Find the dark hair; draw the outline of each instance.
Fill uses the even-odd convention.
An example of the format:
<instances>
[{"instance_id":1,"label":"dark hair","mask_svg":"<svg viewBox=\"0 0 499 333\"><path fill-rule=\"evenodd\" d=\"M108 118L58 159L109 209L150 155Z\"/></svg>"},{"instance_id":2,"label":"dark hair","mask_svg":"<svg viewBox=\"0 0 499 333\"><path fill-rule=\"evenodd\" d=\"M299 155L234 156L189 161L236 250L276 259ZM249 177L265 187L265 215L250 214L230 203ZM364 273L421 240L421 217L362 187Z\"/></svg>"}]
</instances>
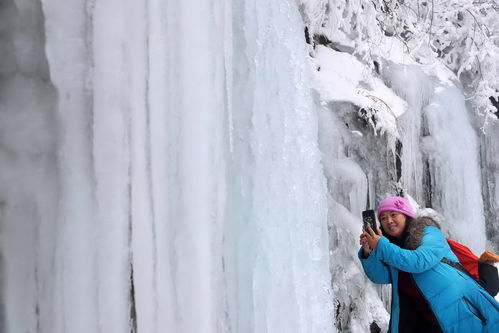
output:
<instances>
[{"instance_id":1,"label":"dark hair","mask_svg":"<svg viewBox=\"0 0 499 333\"><path fill-rule=\"evenodd\" d=\"M400 239L397 238L390 235L385 232L380 222L380 229L382 232L383 236L385 236L390 242L400 246L401 248L405 239L405 237L407 234L409 226L412 222L415 219L411 217L404 214L403 214L406 218L406 223L405 228L403 233L403 237Z\"/></svg>"}]
</instances>

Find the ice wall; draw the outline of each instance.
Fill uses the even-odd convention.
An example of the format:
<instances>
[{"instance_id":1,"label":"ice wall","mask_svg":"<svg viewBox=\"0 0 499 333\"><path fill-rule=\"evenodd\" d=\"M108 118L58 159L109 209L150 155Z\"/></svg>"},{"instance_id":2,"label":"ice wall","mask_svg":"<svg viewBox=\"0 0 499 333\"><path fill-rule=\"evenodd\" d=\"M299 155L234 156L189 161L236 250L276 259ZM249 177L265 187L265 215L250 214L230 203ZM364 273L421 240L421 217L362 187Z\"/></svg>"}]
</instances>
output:
<instances>
[{"instance_id":1,"label":"ice wall","mask_svg":"<svg viewBox=\"0 0 499 333\"><path fill-rule=\"evenodd\" d=\"M1 82L1 224L0 261L3 279L0 288L0 330L9 332L334 332L328 252L326 187L317 141L317 116L311 93L311 79L302 23L296 4L291 1L178 1L29 1L16 0L0 5L2 37Z\"/></svg>"},{"instance_id":2,"label":"ice wall","mask_svg":"<svg viewBox=\"0 0 499 333\"><path fill-rule=\"evenodd\" d=\"M43 5L46 18L47 50L52 79L58 91L58 108L63 138L60 144L60 177L63 184L59 220L64 223L58 230L56 280L56 331L61 332L175 332L215 332L224 321L222 249L224 205L226 97L225 49L226 5L206 1L195 6L187 1L170 5L156 0L143 3L118 1L96 2L75 1L62 4L47 0Z\"/></svg>"},{"instance_id":3,"label":"ice wall","mask_svg":"<svg viewBox=\"0 0 499 333\"><path fill-rule=\"evenodd\" d=\"M466 105L462 88L457 80L452 80L453 74L438 66L430 71L423 66L402 66L390 62L384 69L384 76L394 91L406 99L412 108L399 119L401 138L401 175L400 182L403 189L423 207L430 207L442 215L441 223L447 236L465 243L478 254L486 248L486 240L483 198L481 192L481 182L478 136ZM470 233L470 225L474 226Z\"/></svg>"},{"instance_id":4,"label":"ice wall","mask_svg":"<svg viewBox=\"0 0 499 333\"><path fill-rule=\"evenodd\" d=\"M378 36L376 47L391 51L376 59L361 54L374 44L356 45L362 32L376 27L374 10L365 6L365 18L357 16L360 2L326 1L209 1L181 1L5 0L0 6L0 332L360 332L384 330L388 326L389 289L368 283L356 258L361 212L389 194L408 194L423 207L431 207L438 211L445 233L479 250L497 245L498 168L497 123L491 121L486 135L480 133L481 120L471 115L460 84L445 68L412 61L400 51L404 46ZM353 21L360 29L347 30Z\"/></svg>"},{"instance_id":5,"label":"ice wall","mask_svg":"<svg viewBox=\"0 0 499 333\"><path fill-rule=\"evenodd\" d=\"M295 4L289 1L273 2L257 1L234 7L234 21L244 23L234 28L233 78L234 86L231 117L232 159L235 167L230 171L228 222L231 231L226 235L229 257L227 263L236 276L237 286L228 281L231 293L229 305L236 320L234 332L330 332L333 328L328 258L326 185L321 166L317 140L317 116L311 94L311 77L307 49L303 43L302 22Z\"/></svg>"}]
</instances>

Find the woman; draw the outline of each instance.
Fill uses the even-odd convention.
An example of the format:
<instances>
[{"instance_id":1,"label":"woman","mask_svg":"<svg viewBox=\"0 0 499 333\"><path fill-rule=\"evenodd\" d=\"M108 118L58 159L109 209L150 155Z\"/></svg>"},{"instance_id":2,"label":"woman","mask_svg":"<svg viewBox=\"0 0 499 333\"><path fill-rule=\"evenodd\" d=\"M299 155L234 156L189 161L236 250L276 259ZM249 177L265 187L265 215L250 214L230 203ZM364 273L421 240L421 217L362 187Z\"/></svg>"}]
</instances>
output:
<instances>
[{"instance_id":1,"label":"woman","mask_svg":"<svg viewBox=\"0 0 499 333\"><path fill-rule=\"evenodd\" d=\"M484 290L477 282L461 271L441 261L444 257L453 262L459 261L450 248L437 223L429 217L416 218L408 201L400 197L391 197L382 201L377 210L377 215L382 227L375 232L370 227L360 235L361 248L358 254L364 270L369 279L375 283L384 284L392 283L392 294L391 315L389 333L405 333L416 332L420 333L439 332L474 333L482 332L499 333L499 303Z\"/></svg>"}]
</instances>

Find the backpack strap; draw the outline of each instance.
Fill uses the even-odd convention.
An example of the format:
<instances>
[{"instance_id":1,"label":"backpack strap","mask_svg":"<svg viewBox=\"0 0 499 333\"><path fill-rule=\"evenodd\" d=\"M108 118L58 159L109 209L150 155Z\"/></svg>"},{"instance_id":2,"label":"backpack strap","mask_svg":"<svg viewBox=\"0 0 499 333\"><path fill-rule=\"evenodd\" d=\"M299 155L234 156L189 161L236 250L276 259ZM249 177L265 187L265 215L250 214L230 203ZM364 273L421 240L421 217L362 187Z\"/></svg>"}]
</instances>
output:
<instances>
[{"instance_id":1,"label":"backpack strap","mask_svg":"<svg viewBox=\"0 0 499 333\"><path fill-rule=\"evenodd\" d=\"M441 262L445 263L454 268L460 271L468 276L479 285L486 291L494 297L496 295L492 295L491 290L490 292L489 290L483 281L479 280L478 280L469 272L458 262L457 263L450 260L446 258L441 258ZM493 293L495 291L493 290L492 290ZM497 291L494 293L497 294ZM494 287L497 288L497 286Z\"/></svg>"},{"instance_id":2,"label":"backpack strap","mask_svg":"<svg viewBox=\"0 0 499 333\"><path fill-rule=\"evenodd\" d=\"M455 262L450 260L446 258L442 258L441 261L442 262L447 264L450 266L451 266L465 274L473 279L473 280L478 282L476 278L458 262Z\"/></svg>"}]
</instances>

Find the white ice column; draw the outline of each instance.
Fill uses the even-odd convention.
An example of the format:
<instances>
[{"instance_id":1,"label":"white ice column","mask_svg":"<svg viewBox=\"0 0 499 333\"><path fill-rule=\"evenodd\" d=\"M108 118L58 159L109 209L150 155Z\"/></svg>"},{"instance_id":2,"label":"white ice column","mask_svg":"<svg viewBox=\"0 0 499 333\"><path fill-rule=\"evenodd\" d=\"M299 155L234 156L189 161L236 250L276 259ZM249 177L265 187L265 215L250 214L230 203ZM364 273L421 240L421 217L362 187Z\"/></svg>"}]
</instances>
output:
<instances>
[{"instance_id":1,"label":"white ice column","mask_svg":"<svg viewBox=\"0 0 499 333\"><path fill-rule=\"evenodd\" d=\"M478 140L475 132L471 126L462 92L456 87L441 83L435 85L434 95L424 112L427 119L429 135L423 138L423 151L428 154L434 207L444 216L452 237L466 244L477 253L481 253L485 248L486 242L484 213L482 195L480 187L481 179L478 160L479 156Z\"/></svg>"},{"instance_id":2,"label":"white ice column","mask_svg":"<svg viewBox=\"0 0 499 333\"><path fill-rule=\"evenodd\" d=\"M423 160L421 150L421 139L422 127L426 126L422 122L422 114L423 110L428 104L433 93L433 81L425 74L421 68L415 65L404 64L404 65L388 62L383 72L383 74L390 83L391 89L407 102L408 109L397 121L399 126L400 140L402 147L400 159L401 161L401 177L400 182L406 193L410 195L422 205L426 204L423 201L425 191L429 191L424 186L422 181L424 169Z\"/></svg>"},{"instance_id":3,"label":"white ice column","mask_svg":"<svg viewBox=\"0 0 499 333\"><path fill-rule=\"evenodd\" d=\"M222 227L225 205L225 153L228 148L228 141L226 137L227 79L228 74L225 69L227 49L231 45L227 38L227 30L231 28L230 13L230 1L189 1L169 2L166 6L160 1L151 5L159 10L151 10L151 37L149 45L151 63L150 74L151 125L153 188L158 250L157 263L157 277L160 332L224 332L221 328L226 320L223 305L222 260ZM166 30L161 30L160 22L166 26Z\"/></svg>"},{"instance_id":4,"label":"white ice column","mask_svg":"<svg viewBox=\"0 0 499 333\"><path fill-rule=\"evenodd\" d=\"M140 3L132 1L68 1L63 4L53 1L44 1L47 29L47 49L52 79L57 88L59 99L58 109L62 131L60 171L63 192L59 217L56 278L57 332L126 332L131 326L141 332L218 332L222 294L221 222L223 218L224 178L224 139L226 87L224 36L228 9L224 3L202 2L167 3L152 0Z\"/></svg>"},{"instance_id":5,"label":"white ice column","mask_svg":"<svg viewBox=\"0 0 499 333\"><path fill-rule=\"evenodd\" d=\"M91 51L89 42L91 38L87 23L87 9L84 1L69 1L62 3L51 1L43 1L47 41L46 49L52 83L56 86L58 98L57 112L60 129L59 154L59 168L58 172L61 184L56 234L55 270L53 276L45 276L46 280L54 279L55 310L55 332L83 332L98 331L97 277L96 264L97 253L96 248L97 243L94 214L95 194L93 166L92 109L92 88L88 86L91 70Z\"/></svg>"},{"instance_id":6,"label":"white ice column","mask_svg":"<svg viewBox=\"0 0 499 333\"><path fill-rule=\"evenodd\" d=\"M145 332L194 332L267 331L328 332L332 326L328 263L326 190L317 143L317 117L310 91L310 76L301 20L294 1L236 3L211 1L69 1L62 3L46 0L43 7L46 20L47 52L51 77L58 94L58 120L61 130L59 172L61 191L56 233L55 268L55 332ZM237 53L238 62L233 64L232 54ZM234 196L226 200L226 188Z\"/></svg>"},{"instance_id":7,"label":"white ice column","mask_svg":"<svg viewBox=\"0 0 499 333\"><path fill-rule=\"evenodd\" d=\"M234 36L233 69L234 73L233 108L231 122L233 149L231 154L230 185L226 242L227 256L226 266L229 274L229 297L232 323L234 332L329 332L333 331L331 295L327 292L330 281L328 263L326 185L317 144L317 115L311 93L311 77L308 54L304 40L303 25L295 1L248 1L234 5Z\"/></svg>"}]
</instances>

